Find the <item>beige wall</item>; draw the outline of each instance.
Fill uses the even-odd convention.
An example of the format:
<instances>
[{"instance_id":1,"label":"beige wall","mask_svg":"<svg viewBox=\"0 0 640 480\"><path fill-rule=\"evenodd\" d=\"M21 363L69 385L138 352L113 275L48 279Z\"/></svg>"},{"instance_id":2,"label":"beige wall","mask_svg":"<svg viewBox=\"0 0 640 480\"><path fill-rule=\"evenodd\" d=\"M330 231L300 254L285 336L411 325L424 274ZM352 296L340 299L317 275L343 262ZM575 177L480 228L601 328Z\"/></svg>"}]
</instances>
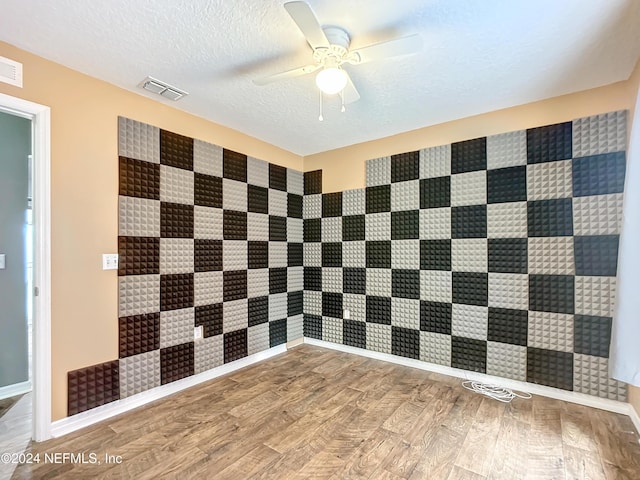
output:
<instances>
[{"instance_id":1,"label":"beige wall","mask_svg":"<svg viewBox=\"0 0 640 480\"><path fill-rule=\"evenodd\" d=\"M117 116L121 115L186 135L204 140L284 166L302 170L302 157L229 129L177 110L161 102L151 100L79 73L0 42L0 55L24 63L24 89L0 83L0 92L51 107L52 145L52 416L54 420L67 416L67 371L118 358L117 272L101 270L101 253L117 252L118 207Z\"/></svg>"}]
</instances>

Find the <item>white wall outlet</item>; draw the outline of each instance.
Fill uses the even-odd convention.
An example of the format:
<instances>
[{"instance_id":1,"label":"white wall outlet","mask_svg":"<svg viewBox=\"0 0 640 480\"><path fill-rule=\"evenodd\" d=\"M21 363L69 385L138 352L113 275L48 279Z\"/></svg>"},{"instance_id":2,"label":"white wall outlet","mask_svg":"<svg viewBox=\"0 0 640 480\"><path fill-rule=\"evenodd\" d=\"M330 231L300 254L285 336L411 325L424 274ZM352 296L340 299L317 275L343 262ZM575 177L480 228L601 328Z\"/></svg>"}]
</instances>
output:
<instances>
[{"instance_id":1,"label":"white wall outlet","mask_svg":"<svg viewBox=\"0 0 640 480\"><path fill-rule=\"evenodd\" d=\"M103 270L117 270L118 268L118 254L104 254L102 255L103 265Z\"/></svg>"},{"instance_id":2,"label":"white wall outlet","mask_svg":"<svg viewBox=\"0 0 640 480\"><path fill-rule=\"evenodd\" d=\"M348 309L343 309L343 318L346 319L350 319L350 310Z\"/></svg>"},{"instance_id":3,"label":"white wall outlet","mask_svg":"<svg viewBox=\"0 0 640 480\"><path fill-rule=\"evenodd\" d=\"M200 326L194 327L194 340L198 340L203 338L203 327L201 324Z\"/></svg>"},{"instance_id":4,"label":"white wall outlet","mask_svg":"<svg viewBox=\"0 0 640 480\"><path fill-rule=\"evenodd\" d=\"M0 254L0 269L5 269L6 267L6 254Z\"/></svg>"}]
</instances>

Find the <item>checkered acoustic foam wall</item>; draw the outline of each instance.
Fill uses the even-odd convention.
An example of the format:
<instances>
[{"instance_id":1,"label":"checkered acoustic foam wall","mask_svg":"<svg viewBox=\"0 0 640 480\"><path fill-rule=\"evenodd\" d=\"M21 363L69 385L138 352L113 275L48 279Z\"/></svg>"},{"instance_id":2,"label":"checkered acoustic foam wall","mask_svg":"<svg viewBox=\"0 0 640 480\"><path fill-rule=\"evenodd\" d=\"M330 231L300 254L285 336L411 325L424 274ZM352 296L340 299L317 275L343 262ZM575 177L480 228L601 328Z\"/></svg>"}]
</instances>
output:
<instances>
[{"instance_id":1,"label":"checkered acoustic foam wall","mask_svg":"<svg viewBox=\"0 0 640 480\"><path fill-rule=\"evenodd\" d=\"M304 334L308 337L617 400L626 400L626 386L608 377L608 364L625 172L626 110L546 126L475 139L367 161L365 189L322 194L321 171L305 173L304 220ZM343 319L343 309L350 309L351 319Z\"/></svg>"},{"instance_id":2,"label":"checkered acoustic foam wall","mask_svg":"<svg viewBox=\"0 0 640 480\"><path fill-rule=\"evenodd\" d=\"M70 415L186 377L302 337L303 331L303 172L286 168L125 118L119 118L119 359L69 372L68 411ZM195 326L203 326L204 339L194 340Z\"/></svg>"}]
</instances>

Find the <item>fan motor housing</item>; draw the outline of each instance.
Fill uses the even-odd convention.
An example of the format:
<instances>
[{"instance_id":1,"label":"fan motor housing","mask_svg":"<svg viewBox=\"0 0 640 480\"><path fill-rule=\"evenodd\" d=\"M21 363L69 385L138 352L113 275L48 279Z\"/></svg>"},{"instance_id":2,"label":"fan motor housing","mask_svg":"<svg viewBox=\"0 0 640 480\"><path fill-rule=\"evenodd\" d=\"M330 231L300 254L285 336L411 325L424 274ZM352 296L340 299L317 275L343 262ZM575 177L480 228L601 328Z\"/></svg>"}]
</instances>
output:
<instances>
[{"instance_id":1,"label":"fan motor housing","mask_svg":"<svg viewBox=\"0 0 640 480\"><path fill-rule=\"evenodd\" d=\"M350 39L348 34L343 28L332 26L323 27L323 31L329 42L329 47L319 47L314 50L313 57L316 62L324 66L337 66L343 63L348 53L348 49L350 44Z\"/></svg>"}]
</instances>

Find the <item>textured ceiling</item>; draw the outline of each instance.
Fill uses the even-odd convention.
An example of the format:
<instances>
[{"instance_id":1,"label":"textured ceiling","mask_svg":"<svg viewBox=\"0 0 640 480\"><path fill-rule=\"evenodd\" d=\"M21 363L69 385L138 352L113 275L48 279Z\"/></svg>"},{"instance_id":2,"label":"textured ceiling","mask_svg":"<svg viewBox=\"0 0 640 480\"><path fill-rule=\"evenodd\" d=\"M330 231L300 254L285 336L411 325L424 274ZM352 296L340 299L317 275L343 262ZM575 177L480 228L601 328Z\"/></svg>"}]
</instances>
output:
<instances>
[{"instance_id":1,"label":"textured ceiling","mask_svg":"<svg viewBox=\"0 0 640 480\"><path fill-rule=\"evenodd\" d=\"M0 35L1 40L142 95L148 94L135 86L148 74L190 92L189 96L175 103L150 94L153 98L302 155L307 155L464 117L608 84L628 78L640 54L640 0L348 0L308 0L322 25L342 25L352 37L352 49L403 35L421 33L425 47L420 54L347 68L362 97L340 114L337 99L325 101L325 122L318 122L318 95L312 75L262 87L254 86L252 79L310 63L311 50L279 0L85 0L2 0Z\"/></svg>"}]
</instances>

